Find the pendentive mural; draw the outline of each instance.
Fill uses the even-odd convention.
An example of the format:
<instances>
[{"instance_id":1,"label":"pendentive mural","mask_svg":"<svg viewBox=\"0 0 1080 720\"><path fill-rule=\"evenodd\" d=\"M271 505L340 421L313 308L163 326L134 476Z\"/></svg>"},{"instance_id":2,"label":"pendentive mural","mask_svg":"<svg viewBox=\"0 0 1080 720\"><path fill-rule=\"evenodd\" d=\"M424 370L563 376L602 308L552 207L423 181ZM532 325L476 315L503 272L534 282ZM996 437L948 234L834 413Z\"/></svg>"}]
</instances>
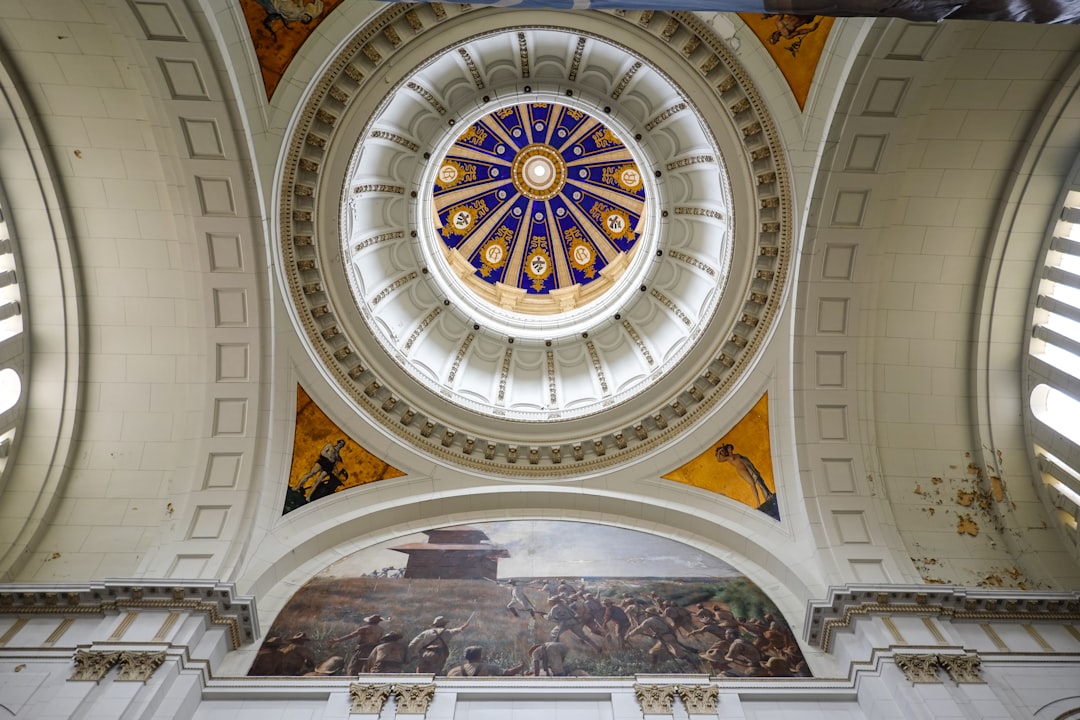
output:
<instances>
[{"instance_id":1,"label":"pendentive mural","mask_svg":"<svg viewBox=\"0 0 1080 720\"><path fill-rule=\"evenodd\" d=\"M252 41L264 83L267 99L271 98L286 69L303 44L322 20L339 4L342 0L239 0Z\"/></svg>"},{"instance_id":2,"label":"pendentive mural","mask_svg":"<svg viewBox=\"0 0 1080 720\"><path fill-rule=\"evenodd\" d=\"M391 478L402 477L405 473L388 464L358 444L346 434L319 408L302 387L298 385L296 419L293 456L284 505L283 514L338 492L360 485Z\"/></svg>"},{"instance_id":3,"label":"pendentive mural","mask_svg":"<svg viewBox=\"0 0 1080 720\"><path fill-rule=\"evenodd\" d=\"M652 672L697 673L735 677L786 677L810 675L792 630L771 600L754 583L725 562L677 542L641 532L592 523L548 520L515 520L434 529L363 549L332 564L303 586L279 613L248 675L354 675L365 672L415 672L440 675L628 676Z\"/></svg>"},{"instance_id":4,"label":"pendentive mural","mask_svg":"<svg viewBox=\"0 0 1080 720\"><path fill-rule=\"evenodd\" d=\"M740 17L764 46L782 74L791 89L800 109L804 109L811 85L829 33L834 22L834 18L808 14L762 13L739 13Z\"/></svg>"},{"instance_id":5,"label":"pendentive mural","mask_svg":"<svg viewBox=\"0 0 1080 720\"><path fill-rule=\"evenodd\" d=\"M781 520L772 465L768 415L768 394L766 393L734 427L707 450L692 460L662 477L718 493L763 512L776 520Z\"/></svg>"}]
</instances>

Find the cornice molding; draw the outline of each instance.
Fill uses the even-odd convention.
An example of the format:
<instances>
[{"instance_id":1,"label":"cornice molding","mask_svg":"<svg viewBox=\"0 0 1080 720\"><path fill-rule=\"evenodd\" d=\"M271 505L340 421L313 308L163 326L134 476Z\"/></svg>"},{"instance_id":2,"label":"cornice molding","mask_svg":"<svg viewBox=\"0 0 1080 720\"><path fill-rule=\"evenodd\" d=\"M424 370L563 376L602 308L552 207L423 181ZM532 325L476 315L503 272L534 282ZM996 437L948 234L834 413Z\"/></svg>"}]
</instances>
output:
<instances>
[{"instance_id":1,"label":"cornice molding","mask_svg":"<svg viewBox=\"0 0 1080 720\"><path fill-rule=\"evenodd\" d=\"M237 595L233 583L186 581L108 580L81 585L34 585L0 584L0 616L49 614L66 615L100 614L129 610L171 610L205 614L211 624L226 627L231 650L254 641L259 635L254 597Z\"/></svg>"},{"instance_id":2,"label":"cornice molding","mask_svg":"<svg viewBox=\"0 0 1080 720\"><path fill-rule=\"evenodd\" d=\"M941 585L903 585L899 586L849 585L831 588L826 599L809 603L806 618L804 639L815 647L831 653L835 633L852 627L857 618L873 616L908 615L945 618L954 621L977 621L981 622L1012 621L1033 622L1037 621L1080 622L1080 592L1039 593L1010 591L993 591Z\"/></svg>"}]
</instances>

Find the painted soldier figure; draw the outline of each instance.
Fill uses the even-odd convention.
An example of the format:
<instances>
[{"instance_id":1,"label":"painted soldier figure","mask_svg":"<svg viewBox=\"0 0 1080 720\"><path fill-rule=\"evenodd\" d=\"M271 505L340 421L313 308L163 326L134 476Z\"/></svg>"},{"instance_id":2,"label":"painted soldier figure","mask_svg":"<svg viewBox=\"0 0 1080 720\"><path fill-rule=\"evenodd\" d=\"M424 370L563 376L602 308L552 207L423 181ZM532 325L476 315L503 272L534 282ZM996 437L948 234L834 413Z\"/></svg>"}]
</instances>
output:
<instances>
[{"instance_id":1,"label":"painted soldier figure","mask_svg":"<svg viewBox=\"0 0 1080 720\"><path fill-rule=\"evenodd\" d=\"M547 619L555 623L555 625L550 632L551 641L558 642L562 633L566 631L570 631L585 643L595 650L599 651L600 647L585 635L578 615L566 605L561 596L554 596L549 599L550 608L546 614Z\"/></svg>"},{"instance_id":2,"label":"painted soldier figure","mask_svg":"<svg viewBox=\"0 0 1080 720\"><path fill-rule=\"evenodd\" d=\"M376 613L363 619L365 624L360 626L351 632L343 636L329 640L329 644L333 645L346 640L357 638L357 646L349 658L346 668L346 675L357 675L364 670L369 655L384 633L383 629L378 625L384 620L390 620Z\"/></svg>"},{"instance_id":3,"label":"painted soldier figure","mask_svg":"<svg viewBox=\"0 0 1080 720\"><path fill-rule=\"evenodd\" d=\"M454 628L447 628L448 622L444 616L436 616L432 623L432 627L419 633L408 645L408 655L416 662L416 672L426 674L438 674L442 672L450 653L448 641L468 627L468 620L458 627Z\"/></svg>"},{"instance_id":4,"label":"painted soldier figure","mask_svg":"<svg viewBox=\"0 0 1080 720\"><path fill-rule=\"evenodd\" d=\"M381 637L369 654L366 666L367 673L401 673L406 657L406 649L401 632L391 631Z\"/></svg>"}]
</instances>

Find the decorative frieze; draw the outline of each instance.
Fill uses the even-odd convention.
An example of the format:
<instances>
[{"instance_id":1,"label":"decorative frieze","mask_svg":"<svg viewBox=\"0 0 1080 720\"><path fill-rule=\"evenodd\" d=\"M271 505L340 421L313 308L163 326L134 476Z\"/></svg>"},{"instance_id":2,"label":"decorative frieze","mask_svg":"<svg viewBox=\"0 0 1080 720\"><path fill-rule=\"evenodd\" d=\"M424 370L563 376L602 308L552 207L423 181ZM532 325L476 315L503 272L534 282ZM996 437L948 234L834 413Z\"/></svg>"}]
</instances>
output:
<instances>
[{"instance_id":1,"label":"decorative frieze","mask_svg":"<svg viewBox=\"0 0 1080 720\"><path fill-rule=\"evenodd\" d=\"M616 101L621 95L630 82L633 77L643 65L640 61L635 61L619 81L612 93L611 98Z\"/></svg>"},{"instance_id":2,"label":"decorative frieze","mask_svg":"<svg viewBox=\"0 0 1080 720\"><path fill-rule=\"evenodd\" d=\"M573 56L569 73L568 74L568 78L570 82L576 81L579 70L582 57L586 42L585 37L579 37L576 46Z\"/></svg>"},{"instance_id":3,"label":"decorative frieze","mask_svg":"<svg viewBox=\"0 0 1080 720\"><path fill-rule=\"evenodd\" d=\"M668 108L646 123L645 129L650 132L671 117L687 108L686 103L680 102Z\"/></svg>"},{"instance_id":4,"label":"decorative frieze","mask_svg":"<svg viewBox=\"0 0 1080 720\"><path fill-rule=\"evenodd\" d=\"M530 63L528 47L526 37L523 32L517 32L517 38L518 42L521 76L524 80L530 78Z\"/></svg>"}]
</instances>

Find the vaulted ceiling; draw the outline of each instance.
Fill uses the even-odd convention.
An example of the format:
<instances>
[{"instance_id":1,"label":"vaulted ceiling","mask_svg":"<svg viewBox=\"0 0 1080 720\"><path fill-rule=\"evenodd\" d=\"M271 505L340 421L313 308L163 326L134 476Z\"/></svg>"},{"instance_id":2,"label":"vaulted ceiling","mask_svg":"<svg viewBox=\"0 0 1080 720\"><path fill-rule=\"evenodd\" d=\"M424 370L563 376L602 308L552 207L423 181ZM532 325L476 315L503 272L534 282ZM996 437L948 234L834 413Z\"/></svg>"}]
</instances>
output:
<instances>
[{"instance_id":1,"label":"vaulted ceiling","mask_svg":"<svg viewBox=\"0 0 1080 720\"><path fill-rule=\"evenodd\" d=\"M847 18L833 23L803 108L762 42L736 14L523 11L350 2L325 13L269 94L241 6L229 2L208 15L197 2L28 1L0 5L4 214L24 267L20 285L29 341L15 440L2 474L0 568L5 578L54 583L106 577L210 577L235 580L271 617L299 582L350 550L432 525L514 517L572 517L640 529L686 541L733 563L763 586L793 620L832 583L867 582L1076 587L1076 532L1048 511L1022 418L1021 358L1034 267L1073 170L1080 124L1074 101L1080 36L1074 27L956 22L933 25ZM626 270L637 278L593 319L551 325L506 344L516 305L503 303L502 326L469 329L478 312L440 303L455 274L403 281L399 299L376 308L370 297L431 259L413 237L411 187L431 193L438 137L458 138L445 119L480 117L485 93L499 108L535 99L597 113L625 132L653 193L658 258ZM282 517L299 385L357 442L404 473ZM780 523L740 502L660 477L707 450L767 393ZM555 407L514 389L544 375L546 347L552 347ZM390 233L392 241L369 257L344 258L349 248ZM591 399L573 384L596 373L613 385ZM456 354L469 331L478 335L459 355L466 383L437 361ZM619 85L638 61L642 77Z\"/></svg>"}]
</instances>

